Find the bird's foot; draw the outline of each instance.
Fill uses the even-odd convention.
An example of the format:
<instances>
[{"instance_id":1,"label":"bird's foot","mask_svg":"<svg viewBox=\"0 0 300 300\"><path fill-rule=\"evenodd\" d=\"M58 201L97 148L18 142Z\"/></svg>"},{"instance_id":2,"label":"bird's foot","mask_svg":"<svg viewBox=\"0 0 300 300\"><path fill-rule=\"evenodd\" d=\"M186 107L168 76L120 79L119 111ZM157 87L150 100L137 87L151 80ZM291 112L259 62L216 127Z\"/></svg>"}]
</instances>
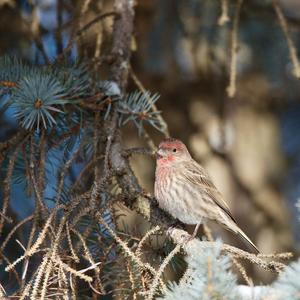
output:
<instances>
[{"instance_id":1,"label":"bird's foot","mask_svg":"<svg viewBox=\"0 0 300 300\"><path fill-rule=\"evenodd\" d=\"M201 222L199 222L195 227L195 228L192 235L189 235L184 238L184 242L185 244L191 241L195 238L196 238L199 228L201 224Z\"/></svg>"},{"instance_id":2,"label":"bird's foot","mask_svg":"<svg viewBox=\"0 0 300 300\"><path fill-rule=\"evenodd\" d=\"M190 235L186 236L183 242L183 244L186 244L193 240L195 237L194 235Z\"/></svg>"},{"instance_id":3,"label":"bird's foot","mask_svg":"<svg viewBox=\"0 0 300 300\"><path fill-rule=\"evenodd\" d=\"M167 229L167 234L170 235L173 229L178 228L182 228L182 223L181 223L176 219L174 219L173 222L172 221L169 225L168 231Z\"/></svg>"},{"instance_id":4,"label":"bird's foot","mask_svg":"<svg viewBox=\"0 0 300 300\"><path fill-rule=\"evenodd\" d=\"M166 233L167 233L168 236L171 236L172 235L172 231L176 228L176 224L171 225L169 228L168 228Z\"/></svg>"}]
</instances>

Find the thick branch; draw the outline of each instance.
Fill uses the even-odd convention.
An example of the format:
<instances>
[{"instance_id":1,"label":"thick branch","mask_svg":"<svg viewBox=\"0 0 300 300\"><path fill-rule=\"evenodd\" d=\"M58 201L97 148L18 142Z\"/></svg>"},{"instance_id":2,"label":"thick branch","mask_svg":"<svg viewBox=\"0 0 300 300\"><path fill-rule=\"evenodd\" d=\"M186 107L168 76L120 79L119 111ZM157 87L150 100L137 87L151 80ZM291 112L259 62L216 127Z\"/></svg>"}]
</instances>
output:
<instances>
[{"instance_id":1,"label":"thick branch","mask_svg":"<svg viewBox=\"0 0 300 300\"><path fill-rule=\"evenodd\" d=\"M131 43L133 31L134 9L134 0L115 0L115 11L119 17L115 20L114 25L113 35L112 54L114 59L111 68L111 74L112 80L116 82L119 86L123 93L126 87L128 78L129 65L129 61L131 56Z\"/></svg>"},{"instance_id":2,"label":"thick branch","mask_svg":"<svg viewBox=\"0 0 300 300\"><path fill-rule=\"evenodd\" d=\"M120 131L115 137L114 142L111 147L111 151L110 155L112 167L115 171L117 175L117 179L120 185L123 190L126 204L131 207L132 203L132 200L137 199L138 195L142 193L142 189L138 183L137 179L130 167L129 162L122 154L123 150L121 146L121 142Z\"/></svg>"}]
</instances>

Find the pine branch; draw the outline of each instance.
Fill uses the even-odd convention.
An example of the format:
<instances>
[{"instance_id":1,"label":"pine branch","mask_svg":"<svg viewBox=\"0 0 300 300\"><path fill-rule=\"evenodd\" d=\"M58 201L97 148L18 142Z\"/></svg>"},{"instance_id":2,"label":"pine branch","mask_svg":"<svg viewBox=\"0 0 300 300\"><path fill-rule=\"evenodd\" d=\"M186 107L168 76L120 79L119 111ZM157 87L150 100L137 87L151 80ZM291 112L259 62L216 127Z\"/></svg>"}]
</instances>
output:
<instances>
[{"instance_id":1,"label":"pine branch","mask_svg":"<svg viewBox=\"0 0 300 300\"><path fill-rule=\"evenodd\" d=\"M182 297L188 300L194 300L199 299L199 295L204 299L210 300L217 299L239 299L244 300L257 299L272 299L276 300L287 299L297 299L300 291L300 287L298 278L300 274L300 261L293 263L287 267L280 263L276 262L264 262L261 257L246 252L231 246L218 242L212 242L200 241L196 239L190 240L190 235L184 231L176 229L171 229L169 233L174 242L182 246L186 253L186 260L188 264L186 272L178 284L174 283L170 284L168 289L160 299L169 300L183 299ZM230 269L231 265L228 254L245 259L260 266L261 267L270 271L281 271L279 278L275 283L270 286L261 286L257 287L237 285L236 278ZM286 258L291 256L285 254Z\"/></svg>"},{"instance_id":2,"label":"pine branch","mask_svg":"<svg viewBox=\"0 0 300 300\"><path fill-rule=\"evenodd\" d=\"M250 262L259 266L265 270L278 273L282 271L287 265L274 261L267 262L262 258L265 258L264 254L260 255L260 254L256 255L242 250L233 246L227 245L228 244L223 244L220 249L225 253L230 254L234 257L246 260ZM199 247L205 248L209 248L214 246L217 242L204 241L200 241L196 239L191 240L185 244L184 242L190 239L190 235L185 231L175 228L170 230L169 229L169 233L174 242L179 243L184 243L183 247L187 252L189 248L199 249ZM284 257L289 260L293 255L292 253L285 253L284 255L280 254L277 255L272 253L272 257L276 258L276 257L280 258Z\"/></svg>"}]
</instances>

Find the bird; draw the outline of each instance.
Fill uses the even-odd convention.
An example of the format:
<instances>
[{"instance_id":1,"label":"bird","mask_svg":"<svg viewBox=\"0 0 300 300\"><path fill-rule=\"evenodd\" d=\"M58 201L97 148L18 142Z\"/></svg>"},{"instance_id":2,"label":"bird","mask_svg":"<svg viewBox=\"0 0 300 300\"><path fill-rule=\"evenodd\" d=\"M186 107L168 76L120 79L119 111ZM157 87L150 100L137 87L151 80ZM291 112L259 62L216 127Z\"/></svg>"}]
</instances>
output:
<instances>
[{"instance_id":1,"label":"bird","mask_svg":"<svg viewBox=\"0 0 300 300\"><path fill-rule=\"evenodd\" d=\"M167 212L172 216L185 224L192 225L196 225L195 229L191 238L195 238L200 225L208 220L214 221L224 227L238 236L248 244L254 253L259 253L258 249L250 239L237 224L228 206L223 197L216 187L205 169L193 159L186 146L182 141L174 138L168 138L161 141L156 152L156 167L155 174L154 195L158 202L159 207Z\"/></svg>"}]
</instances>

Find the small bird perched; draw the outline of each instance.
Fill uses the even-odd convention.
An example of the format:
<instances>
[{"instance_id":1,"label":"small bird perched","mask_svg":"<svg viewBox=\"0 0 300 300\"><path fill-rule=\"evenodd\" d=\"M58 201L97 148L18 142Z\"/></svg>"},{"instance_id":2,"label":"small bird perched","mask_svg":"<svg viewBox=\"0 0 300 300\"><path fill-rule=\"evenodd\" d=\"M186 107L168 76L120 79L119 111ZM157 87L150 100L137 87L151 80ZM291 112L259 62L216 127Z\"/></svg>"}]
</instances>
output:
<instances>
[{"instance_id":1,"label":"small bird perched","mask_svg":"<svg viewBox=\"0 0 300 300\"><path fill-rule=\"evenodd\" d=\"M192 238L196 236L199 226L205 219L215 221L239 236L249 244L258 253L259 251L254 244L238 226L231 213L227 204L220 193L215 186L207 173L191 156L186 146L180 140L169 138L162 141L159 146L157 153L157 162L155 176L155 196L158 201L160 207L185 224L196 225Z\"/></svg>"}]
</instances>

